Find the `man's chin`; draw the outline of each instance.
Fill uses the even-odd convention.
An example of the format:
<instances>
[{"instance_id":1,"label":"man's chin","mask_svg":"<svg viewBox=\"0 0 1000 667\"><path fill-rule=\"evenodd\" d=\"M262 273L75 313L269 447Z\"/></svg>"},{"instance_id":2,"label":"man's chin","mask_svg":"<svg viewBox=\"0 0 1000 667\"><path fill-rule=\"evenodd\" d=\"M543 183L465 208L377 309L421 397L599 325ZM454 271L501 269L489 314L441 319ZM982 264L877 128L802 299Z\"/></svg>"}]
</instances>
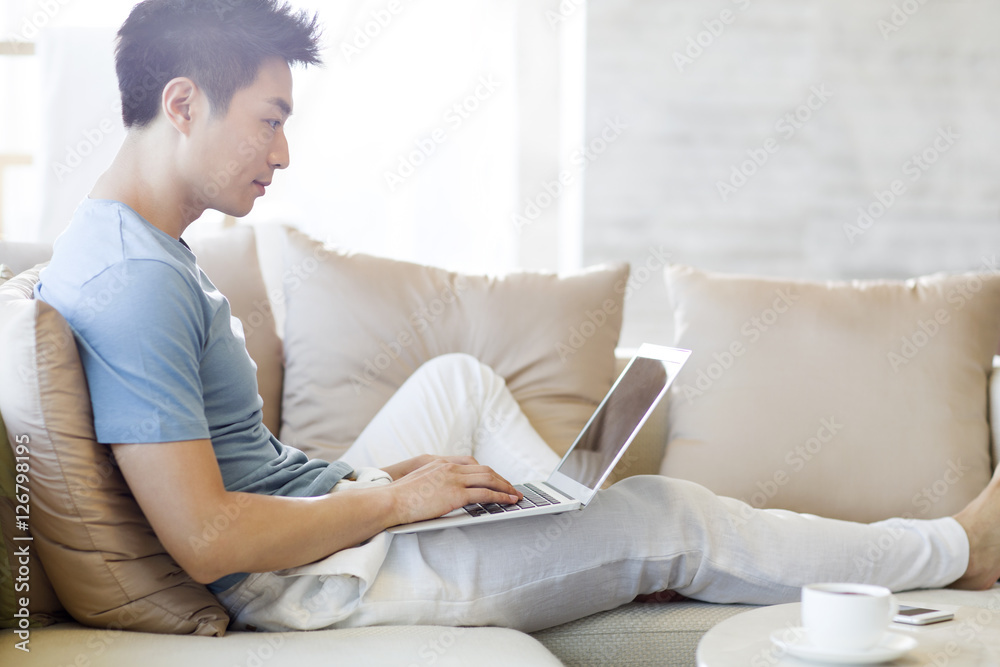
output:
<instances>
[{"instance_id":1,"label":"man's chin","mask_svg":"<svg viewBox=\"0 0 1000 667\"><path fill-rule=\"evenodd\" d=\"M251 212L254 206L254 202L250 202L249 204L245 204L238 206L221 206L213 207L215 210L227 216L230 216L236 218L243 218Z\"/></svg>"}]
</instances>

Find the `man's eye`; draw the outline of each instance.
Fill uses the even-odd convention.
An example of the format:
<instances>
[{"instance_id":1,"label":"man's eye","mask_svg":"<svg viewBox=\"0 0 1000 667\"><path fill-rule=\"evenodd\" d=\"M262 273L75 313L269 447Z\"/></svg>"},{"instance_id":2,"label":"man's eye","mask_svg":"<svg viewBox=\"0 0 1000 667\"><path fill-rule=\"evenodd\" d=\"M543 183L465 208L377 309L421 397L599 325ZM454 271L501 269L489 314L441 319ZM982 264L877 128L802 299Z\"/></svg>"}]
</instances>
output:
<instances>
[{"instance_id":1,"label":"man's eye","mask_svg":"<svg viewBox=\"0 0 1000 667\"><path fill-rule=\"evenodd\" d=\"M281 121L279 120L268 120L267 123L271 126L272 130L277 130L277 128L281 125Z\"/></svg>"}]
</instances>

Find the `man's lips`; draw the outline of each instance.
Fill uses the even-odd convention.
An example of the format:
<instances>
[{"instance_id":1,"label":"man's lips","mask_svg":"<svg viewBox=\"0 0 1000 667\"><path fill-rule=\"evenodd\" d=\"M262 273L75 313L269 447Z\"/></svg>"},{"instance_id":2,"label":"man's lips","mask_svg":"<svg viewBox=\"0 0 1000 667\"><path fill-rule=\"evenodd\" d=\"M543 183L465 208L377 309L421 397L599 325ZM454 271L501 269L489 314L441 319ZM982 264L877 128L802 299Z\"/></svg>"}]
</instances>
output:
<instances>
[{"instance_id":1,"label":"man's lips","mask_svg":"<svg viewBox=\"0 0 1000 667\"><path fill-rule=\"evenodd\" d=\"M257 186L260 195L265 195L265 188L270 185L270 182L264 183L256 180L252 182Z\"/></svg>"}]
</instances>

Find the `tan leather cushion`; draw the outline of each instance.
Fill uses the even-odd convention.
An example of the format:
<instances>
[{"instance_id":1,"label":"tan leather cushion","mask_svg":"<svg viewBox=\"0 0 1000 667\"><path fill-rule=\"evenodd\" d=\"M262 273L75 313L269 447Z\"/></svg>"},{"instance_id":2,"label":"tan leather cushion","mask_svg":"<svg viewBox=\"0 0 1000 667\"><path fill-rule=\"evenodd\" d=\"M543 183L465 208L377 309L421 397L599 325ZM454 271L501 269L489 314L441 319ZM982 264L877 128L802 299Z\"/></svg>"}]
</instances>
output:
<instances>
[{"instance_id":1,"label":"tan leather cushion","mask_svg":"<svg viewBox=\"0 0 1000 667\"><path fill-rule=\"evenodd\" d=\"M0 545L0 628L23 628L26 623L31 627L49 624L63 619L67 616L56 595L34 548L26 538L31 534L16 522L31 518L25 516L25 511L30 511L30 503L14 502L17 496L23 497L26 486L17 487L27 479L18 475L30 474L30 460L15 461L15 449L19 449L18 456L23 458L25 445L18 442L23 437L8 433L0 418L0 527L2 534ZM0 285L14 276L6 265L0 264ZM27 619L23 615L22 600L27 600Z\"/></svg>"},{"instance_id":2,"label":"tan leather cushion","mask_svg":"<svg viewBox=\"0 0 1000 667\"><path fill-rule=\"evenodd\" d=\"M710 273L675 265L665 271L678 346L693 349L693 355L672 389L669 417L670 435L661 473L698 482L718 493L742 499L757 507L778 507L864 522L896 516L927 518L954 514L986 486L991 470L987 396L988 374L1000 334L1000 275L933 275L909 281L797 282Z\"/></svg>"},{"instance_id":3,"label":"tan leather cushion","mask_svg":"<svg viewBox=\"0 0 1000 667\"><path fill-rule=\"evenodd\" d=\"M31 530L38 553L64 606L76 620L87 625L141 630L150 632L223 635L229 620L224 610L206 588L194 581L167 555L131 495L107 447L95 442L86 382L72 333L64 319L47 304L26 298L25 287L37 279L37 271L33 277L19 276L0 287L0 412L10 432L30 441Z\"/></svg>"},{"instance_id":4,"label":"tan leather cushion","mask_svg":"<svg viewBox=\"0 0 1000 667\"><path fill-rule=\"evenodd\" d=\"M0 527L3 531L0 546L0 628L18 628L42 626L69 619L55 592L35 549L28 539L31 533L16 522L25 521L24 508L30 509L30 503L15 502L22 499L26 486L17 487L25 478L18 479L17 474L30 475L30 459L23 460L27 444L19 444L15 438L24 439L7 432L0 420ZM27 618L21 604L27 599ZM15 449L22 459L20 463L15 460ZM18 462L21 466L21 471L14 471Z\"/></svg>"},{"instance_id":5,"label":"tan leather cushion","mask_svg":"<svg viewBox=\"0 0 1000 667\"><path fill-rule=\"evenodd\" d=\"M278 336L274 318L258 259L254 228L244 225L238 225L221 232L192 238L190 245L197 258L197 262L209 278L230 303L232 312L242 323L248 352L257 366L258 390L263 401L262 411L264 423L272 433L278 434L280 426L280 412L283 376L282 345Z\"/></svg>"},{"instance_id":6,"label":"tan leather cushion","mask_svg":"<svg viewBox=\"0 0 1000 667\"><path fill-rule=\"evenodd\" d=\"M281 440L314 456L330 459L341 455L396 390L423 362L447 352L465 352L497 370L540 435L559 453L566 451L616 377L614 351L620 331L627 265L602 266L574 275L515 273L502 278L462 274L406 262L323 249L320 243L289 229L285 277L287 312L284 343L286 363Z\"/></svg>"}]
</instances>

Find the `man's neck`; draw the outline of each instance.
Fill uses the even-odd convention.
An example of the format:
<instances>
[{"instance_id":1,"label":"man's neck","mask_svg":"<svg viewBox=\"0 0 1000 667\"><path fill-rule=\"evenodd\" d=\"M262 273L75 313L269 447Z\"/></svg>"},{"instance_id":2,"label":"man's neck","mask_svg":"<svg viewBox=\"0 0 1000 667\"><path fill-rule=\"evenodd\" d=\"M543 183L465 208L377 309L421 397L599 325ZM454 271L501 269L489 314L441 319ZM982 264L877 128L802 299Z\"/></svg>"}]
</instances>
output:
<instances>
[{"instance_id":1,"label":"man's neck","mask_svg":"<svg viewBox=\"0 0 1000 667\"><path fill-rule=\"evenodd\" d=\"M168 164L164 162L163 153L157 150L155 137L130 132L110 168L99 178L90 194L90 198L116 200L128 205L152 225L178 240L187 227L204 212L204 208L193 207L186 197L184 188L172 174Z\"/></svg>"}]
</instances>

